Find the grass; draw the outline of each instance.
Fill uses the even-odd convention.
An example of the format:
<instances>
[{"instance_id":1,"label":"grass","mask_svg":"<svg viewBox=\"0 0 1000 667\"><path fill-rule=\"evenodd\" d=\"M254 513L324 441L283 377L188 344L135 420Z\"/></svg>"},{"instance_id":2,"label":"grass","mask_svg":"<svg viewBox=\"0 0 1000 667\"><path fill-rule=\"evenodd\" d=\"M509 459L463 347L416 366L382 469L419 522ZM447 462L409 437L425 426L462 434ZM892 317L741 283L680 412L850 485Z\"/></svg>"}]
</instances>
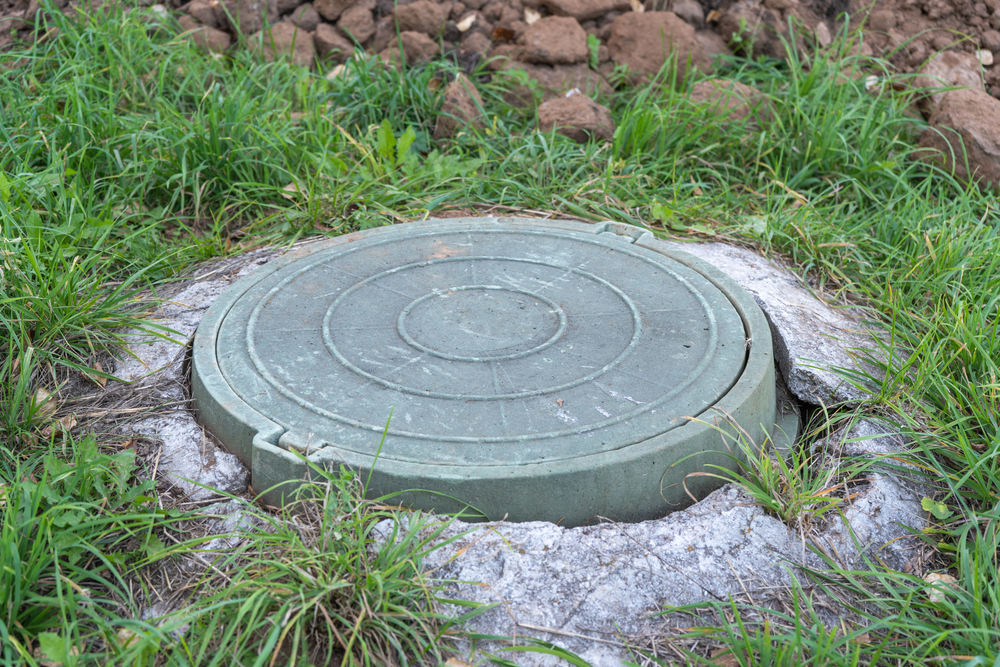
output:
<instances>
[{"instance_id":1,"label":"grass","mask_svg":"<svg viewBox=\"0 0 1000 667\"><path fill-rule=\"evenodd\" d=\"M879 413L915 443L914 461L946 491L937 498L951 510L922 536L934 568L957 577L957 591L934 603L922 577L883 570L812 572L813 585L842 593L861 623L829 628L806 598L797 598L792 613L712 604L696 611L713 614L714 623L693 633L727 648L738 664L995 664L998 653L997 499L1000 495L1000 261L996 197L910 157L924 122L906 113L914 97L882 84L870 90L852 71L892 78L886 63L860 57L849 39L805 61L790 49L788 61L731 60L723 74L758 87L773 111L767 123L720 118L691 103L684 93L693 82L658 82L608 99L619 128L612 143L582 145L535 129L532 110L508 107L500 78L481 86L489 123L438 146L431 136L441 100L434 82L456 71L448 61L400 72L355 59L334 81L284 63L262 64L240 50L218 60L177 39L170 19L118 9L101 18L50 19L60 34L0 57L0 324L0 475L3 485L3 663L37 663L46 657L68 664L220 664L237 654L244 664L378 664L444 658L453 625L433 610L438 591L420 579L420 561L436 528L417 517L394 540L373 541L373 526L394 512L360 500L350 475L321 477L291 515L247 509L255 521L238 550L221 555L192 587L202 595L188 611L153 623L139 617L146 598L140 575L190 559L204 541L180 538L177 527L193 516L162 510L134 457L93 434L43 434L53 419L46 397L83 371L98 378L97 361L117 348L123 328L140 327L168 336L142 319L161 287L198 261L315 234L332 234L421 217L443 208L556 211L589 219L618 219L680 236L735 238L787 257L832 300L851 300L888 328L893 355L872 358L885 378L854 377L876 388L861 408ZM803 454L747 470L742 481L788 521L830 508L824 479ZM816 439L845 416L835 409L808 430Z\"/></svg>"},{"instance_id":2,"label":"grass","mask_svg":"<svg viewBox=\"0 0 1000 667\"><path fill-rule=\"evenodd\" d=\"M31 663L42 649L52 656L73 652L80 655L107 645L116 635L116 620L139 612L124 575L131 563L144 556L154 532L178 519L173 513L158 512L152 505L153 481L137 481L134 452L104 453L91 437L42 455L20 456L3 447L0 517L0 598L0 659L5 664Z\"/></svg>"},{"instance_id":3,"label":"grass","mask_svg":"<svg viewBox=\"0 0 1000 667\"><path fill-rule=\"evenodd\" d=\"M437 611L441 587L430 583L422 571L423 557L439 547L434 544L447 525L419 515L408 516L404 525L397 522L400 512L377 501L362 501L364 482L347 470L329 472L315 467L313 481L297 489L297 500L275 514L247 505L241 518L239 546L217 555L210 570L190 585L198 601L164 617L156 631L148 633L127 650L131 661L155 648L168 665L271 665L275 664L334 665L438 664L444 661L455 627L478 610L456 620ZM170 556L189 550L202 555L205 544L190 540Z\"/></svg>"}]
</instances>

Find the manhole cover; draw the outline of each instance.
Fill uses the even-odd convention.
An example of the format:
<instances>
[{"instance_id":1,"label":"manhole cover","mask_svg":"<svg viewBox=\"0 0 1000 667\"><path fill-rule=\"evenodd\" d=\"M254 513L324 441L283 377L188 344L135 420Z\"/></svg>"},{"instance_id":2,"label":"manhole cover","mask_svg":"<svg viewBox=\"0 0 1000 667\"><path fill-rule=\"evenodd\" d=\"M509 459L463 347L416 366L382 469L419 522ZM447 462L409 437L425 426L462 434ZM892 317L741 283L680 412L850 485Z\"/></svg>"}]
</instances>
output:
<instances>
[{"instance_id":1,"label":"manhole cover","mask_svg":"<svg viewBox=\"0 0 1000 667\"><path fill-rule=\"evenodd\" d=\"M193 391L201 421L250 467L255 491L307 476L304 457L322 466L350 465L366 477L374 464L369 494L397 493L401 503L442 512L472 508L491 519L560 521L575 526L597 516L630 522L660 516L689 502L686 490L700 497L721 483L709 476L684 477L711 464L732 467L728 447L718 430L728 414L760 444L775 422L774 371L768 325L753 299L727 277L691 256L666 250L650 233L624 225L514 219L469 219L415 223L348 235L293 252L236 283L210 309L194 338ZM272 490L267 498L277 501L288 486Z\"/></svg>"}]
</instances>

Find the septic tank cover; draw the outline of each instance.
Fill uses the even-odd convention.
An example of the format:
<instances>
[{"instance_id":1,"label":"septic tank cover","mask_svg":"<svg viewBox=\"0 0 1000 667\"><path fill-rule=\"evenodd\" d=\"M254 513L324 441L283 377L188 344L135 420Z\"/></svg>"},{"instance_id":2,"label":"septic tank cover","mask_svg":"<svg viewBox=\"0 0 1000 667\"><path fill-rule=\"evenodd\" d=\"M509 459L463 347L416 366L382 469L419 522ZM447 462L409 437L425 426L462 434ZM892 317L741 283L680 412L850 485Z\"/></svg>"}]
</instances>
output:
<instances>
[{"instance_id":1,"label":"septic tank cover","mask_svg":"<svg viewBox=\"0 0 1000 667\"><path fill-rule=\"evenodd\" d=\"M310 475L306 461L337 470L342 464L371 477L368 495L396 494L396 502L439 512L462 510L492 519L560 521L573 526L598 516L631 521L661 516L718 485L705 465L731 466L738 447L720 432L731 418L759 443L774 424L774 371L768 327L754 301L728 278L695 258L665 249L649 232L622 224L480 218L412 223L343 236L297 250L236 283L211 308L196 333L193 363L194 395L200 420L251 468L253 489L277 503L293 486L274 486Z\"/></svg>"}]
</instances>

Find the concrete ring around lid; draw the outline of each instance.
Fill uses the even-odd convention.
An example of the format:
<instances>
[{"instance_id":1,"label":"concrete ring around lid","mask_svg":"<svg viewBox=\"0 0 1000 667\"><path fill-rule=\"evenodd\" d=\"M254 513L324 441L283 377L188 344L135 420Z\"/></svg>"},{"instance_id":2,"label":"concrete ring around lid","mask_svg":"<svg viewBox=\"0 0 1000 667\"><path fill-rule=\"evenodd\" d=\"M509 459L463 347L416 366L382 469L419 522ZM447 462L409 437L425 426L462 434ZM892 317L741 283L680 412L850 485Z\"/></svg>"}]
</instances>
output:
<instances>
[{"instance_id":1,"label":"concrete ring around lid","mask_svg":"<svg viewBox=\"0 0 1000 667\"><path fill-rule=\"evenodd\" d=\"M426 220L350 234L295 250L235 283L209 309L194 337L192 391L199 420L251 469L253 487L268 502L280 505L309 473L306 461L336 470L343 464L370 478L369 496L393 494L394 502L439 513L459 513L467 519L543 520L575 527L598 517L630 522L659 518L722 485L714 466L732 469L740 453L731 419L758 446L776 432L775 376L770 329L754 299L728 277L695 257L668 248L650 233L630 225L508 218Z\"/></svg>"}]
</instances>

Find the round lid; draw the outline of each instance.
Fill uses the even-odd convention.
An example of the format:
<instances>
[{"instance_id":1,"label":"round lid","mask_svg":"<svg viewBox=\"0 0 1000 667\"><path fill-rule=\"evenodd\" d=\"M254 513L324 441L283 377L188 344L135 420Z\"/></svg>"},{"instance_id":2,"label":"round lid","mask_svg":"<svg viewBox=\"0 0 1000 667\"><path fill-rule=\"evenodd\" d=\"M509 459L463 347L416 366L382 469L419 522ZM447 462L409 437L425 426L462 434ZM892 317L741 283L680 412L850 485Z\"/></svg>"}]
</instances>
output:
<instances>
[{"instance_id":1,"label":"round lid","mask_svg":"<svg viewBox=\"0 0 1000 667\"><path fill-rule=\"evenodd\" d=\"M487 221L403 225L335 242L307 252L269 273L254 274L218 323L215 344L217 363L226 384L245 404L282 428L281 446L308 452L328 448L375 457L388 424L379 466L402 462L448 466L509 466L571 459L624 448L680 427L715 404L739 380L748 352L744 322L726 294L700 273L662 253L633 244L633 238L573 224L523 221L516 224Z\"/></svg>"}]
</instances>

